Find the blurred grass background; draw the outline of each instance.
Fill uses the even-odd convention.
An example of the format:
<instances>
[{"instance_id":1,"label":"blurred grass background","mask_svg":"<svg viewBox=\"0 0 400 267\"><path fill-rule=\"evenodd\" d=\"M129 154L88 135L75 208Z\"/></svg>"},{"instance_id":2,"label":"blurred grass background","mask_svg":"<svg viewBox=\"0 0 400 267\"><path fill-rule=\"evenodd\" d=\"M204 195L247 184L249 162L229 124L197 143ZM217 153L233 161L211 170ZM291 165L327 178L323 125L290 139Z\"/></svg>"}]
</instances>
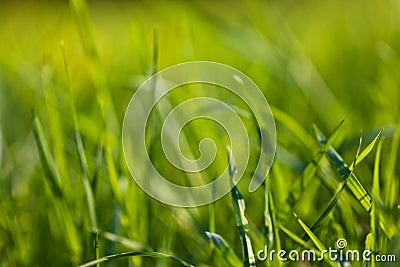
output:
<instances>
[{"instance_id":1,"label":"blurred grass background","mask_svg":"<svg viewBox=\"0 0 400 267\"><path fill-rule=\"evenodd\" d=\"M0 170L0 266L72 266L94 258L92 229L100 229L100 250L102 255L129 250L155 250L173 254L199 266L224 266L223 262L213 251L204 233L212 228L220 234L240 253L240 242L235 230L235 219L228 197L217 202L213 208L181 209L169 207L151 199L137 187L126 168L121 149L120 135L122 120L130 98L138 87L153 72L185 61L206 60L227 64L247 74L261 89L275 112L284 111L311 136L313 122L327 135L343 118L346 122L334 144L349 164L354 158L361 128L366 141L370 141L383 126L385 139L382 157L382 185L388 197L385 204L399 227L399 169L397 162L399 136L400 66L400 3L396 1L253 1L212 2L208 1L88 1L66 1L2 1L0 12ZM295 211L311 225L331 193L319 181L310 186L301 198L307 205L288 203L287 198L291 187L318 149L318 143L302 139L287 120L277 120L278 152L274 168L281 178L271 179L279 220L301 237L303 233L290 214ZM342 207L326 226L327 234L322 239L328 243L344 235L353 248L362 248L368 231L369 215L354 203L346 210ZM50 184L48 175L40 159L33 132L32 110L40 121L59 180L59 195ZM87 177L93 194L96 222L90 219L84 180L76 148L75 131L77 124L82 137L87 163ZM245 194L248 216L262 232L263 194L260 190L254 194ZM119 260L113 266L175 266L169 261L149 259ZM373 171L373 156L359 166L356 172L366 187L371 188ZM72 120L71 99L76 110L77 123ZM154 48L154 28L158 29L158 47ZM62 50L64 50L70 79L66 73ZM292 247L291 241L282 239L283 246ZM318 176L333 175L325 168ZM215 209L215 218L209 214ZM342 201L352 201L349 196Z\"/></svg>"}]
</instances>

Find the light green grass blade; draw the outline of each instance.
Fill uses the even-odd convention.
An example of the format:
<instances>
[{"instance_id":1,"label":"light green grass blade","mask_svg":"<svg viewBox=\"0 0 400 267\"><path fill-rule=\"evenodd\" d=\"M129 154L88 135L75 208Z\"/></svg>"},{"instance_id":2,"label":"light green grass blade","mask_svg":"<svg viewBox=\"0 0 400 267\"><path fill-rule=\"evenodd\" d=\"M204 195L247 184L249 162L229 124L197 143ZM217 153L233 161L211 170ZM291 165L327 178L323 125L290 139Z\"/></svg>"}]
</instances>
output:
<instances>
[{"instance_id":1,"label":"light green grass blade","mask_svg":"<svg viewBox=\"0 0 400 267\"><path fill-rule=\"evenodd\" d=\"M312 241L321 252L323 251L327 251L327 250L324 245L318 238L299 217L294 213L294 215L300 225L310 238ZM325 262L331 266L333 267L337 267L337 263L336 263L329 259L328 254L325 253L324 256Z\"/></svg>"},{"instance_id":2,"label":"light green grass blade","mask_svg":"<svg viewBox=\"0 0 400 267\"><path fill-rule=\"evenodd\" d=\"M235 216L241 242L242 246L243 258L243 263L245 267L256 266L255 258L252 246L251 241L248 235L248 221L245 215L245 202L239 190L236 185L233 185L231 192L232 199ZM230 177L231 179L231 183L234 183L233 178L236 172L236 167L234 158L231 150L228 150L228 155L229 161L228 165Z\"/></svg>"},{"instance_id":3,"label":"light green grass blade","mask_svg":"<svg viewBox=\"0 0 400 267\"><path fill-rule=\"evenodd\" d=\"M214 245L224 261L230 266L235 267L240 266L244 263L240 260L233 250L225 240L219 235L214 233L206 232L207 236Z\"/></svg>"},{"instance_id":4,"label":"light green grass blade","mask_svg":"<svg viewBox=\"0 0 400 267\"><path fill-rule=\"evenodd\" d=\"M380 139L377 146L376 156L375 157L373 177L372 192L373 200L370 213L370 232L366 238L366 250L370 250L376 253L378 248L377 243L378 238L377 233L377 224L379 220L377 213L376 206L377 200L380 196L380 166L382 146L383 141L384 140ZM369 266L373 267L377 266L375 261L371 261Z\"/></svg>"},{"instance_id":5,"label":"light green grass blade","mask_svg":"<svg viewBox=\"0 0 400 267\"><path fill-rule=\"evenodd\" d=\"M149 251L153 251L152 248L137 241L135 241L125 237L117 235L113 233L101 230L94 229L94 233L98 231L99 235L108 240L112 242L118 243L123 246L127 248L132 250Z\"/></svg>"},{"instance_id":6,"label":"light green grass blade","mask_svg":"<svg viewBox=\"0 0 400 267\"><path fill-rule=\"evenodd\" d=\"M70 110L73 120L75 131L75 137L76 147L81 169L82 175L82 180L84 187L89 213L90 222L92 227L97 227L97 218L95 205L95 201L92 189L91 184L88 178L88 165L86 156L81 135L74 101L74 97L72 89L69 70L67 60L65 55L64 42L60 42L61 50L64 62L64 66L67 83L69 91L70 105Z\"/></svg>"},{"instance_id":7,"label":"light green grass blade","mask_svg":"<svg viewBox=\"0 0 400 267\"><path fill-rule=\"evenodd\" d=\"M33 115L33 131L35 139L39 152L39 154L42 164L44 170L47 175L49 183L54 195L62 199L63 192L61 180L59 172L55 162L51 153L47 142L44 136L43 129L39 118Z\"/></svg>"},{"instance_id":8,"label":"light green grass blade","mask_svg":"<svg viewBox=\"0 0 400 267\"><path fill-rule=\"evenodd\" d=\"M317 147L315 143L313 138L308 133L297 121L282 110L274 106L270 106L273 113L274 117L275 120L283 124L284 125L297 136L300 141L311 151L313 151L318 148Z\"/></svg>"},{"instance_id":9,"label":"light green grass blade","mask_svg":"<svg viewBox=\"0 0 400 267\"><path fill-rule=\"evenodd\" d=\"M57 166L58 171L60 175L60 180L63 184L63 189L65 193L69 192L70 188L69 172L67 163L66 158L64 140L64 132L61 117L62 119L62 114L60 112L57 90L55 90L56 85L54 81L54 70L48 64L43 64L41 71L41 76L42 90L44 98L44 104L46 112L46 126L51 134L51 139L49 148L54 156L54 160Z\"/></svg>"},{"instance_id":10,"label":"light green grass blade","mask_svg":"<svg viewBox=\"0 0 400 267\"><path fill-rule=\"evenodd\" d=\"M163 253L157 252L126 252L124 253L116 254L103 257L99 259L80 265L78 266L81 267L87 267L94 266L98 264L102 263L121 258L130 257L143 257L162 258L167 259L174 260L178 262L183 266L188 266L192 267L194 266L181 259L177 257Z\"/></svg>"},{"instance_id":11,"label":"light green grass blade","mask_svg":"<svg viewBox=\"0 0 400 267\"><path fill-rule=\"evenodd\" d=\"M269 177L267 177L267 181L265 181L265 197L264 218L264 232L263 230L264 238L264 243L267 247L272 248L274 245L274 226L272 218L272 213L271 209L274 207L271 207L271 198L269 182Z\"/></svg>"},{"instance_id":12,"label":"light green grass blade","mask_svg":"<svg viewBox=\"0 0 400 267\"><path fill-rule=\"evenodd\" d=\"M356 159L355 162L350 165L349 169L352 171L356 165L363 161L366 157L372 150L375 146L377 141L378 141L381 136L383 129L382 129L373 140L359 155Z\"/></svg>"},{"instance_id":13,"label":"light green grass blade","mask_svg":"<svg viewBox=\"0 0 400 267\"><path fill-rule=\"evenodd\" d=\"M396 131L391 143L391 148L389 154L389 161L384 171L385 179L385 185L383 189L385 191L384 196L385 196L384 201L388 207L393 208L398 204L399 194L399 180L397 175L396 177L396 168L399 162L398 158L398 154L400 143L400 122L398 122L396 126Z\"/></svg>"}]
</instances>

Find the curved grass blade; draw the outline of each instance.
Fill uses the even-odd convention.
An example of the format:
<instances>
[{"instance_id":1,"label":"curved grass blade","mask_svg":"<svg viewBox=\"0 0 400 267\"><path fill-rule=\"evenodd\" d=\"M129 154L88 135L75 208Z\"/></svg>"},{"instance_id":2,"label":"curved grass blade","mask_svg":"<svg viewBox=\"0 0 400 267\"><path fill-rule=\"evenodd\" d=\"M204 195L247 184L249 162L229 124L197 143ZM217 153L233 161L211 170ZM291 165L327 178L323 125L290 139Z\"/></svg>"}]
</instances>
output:
<instances>
[{"instance_id":1,"label":"curved grass blade","mask_svg":"<svg viewBox=\"0 0 400 267\"><path fill-rule=\"evenodd\" d=\"M94 266L101 263L121 258L130 257L144 257L161 258L174 260L178 262L183 266L195 267L192 265L181 259L177 257L163 253L157 252L126 252L124 253L123 253L111 255L106 256L101 258L78 266L79 267L87 267Z\"/></svg>"},{"instance_id":2,"label":"curved grass blade","mask_svg":"<svg viewBox=\"0 0 400 267\"><path fill-rule=\"evenodd\" d=\"M327 251L327 250L324 245L313 232L312 230L308 228L308 226L296 215L298 214L293 213L295 217L300 225L310 238L312 241L320 251ZM330 266L335 267L339 266L338 265L330 259L326 253L323 254L325 262L327 262Z\"/></svg>"},{"instance_id":3,"label":"curved grass blade","mask_svg":"<svg viewBox=\"0 0 400 267\"><path fill-rule=\"evenodd\" d=\"M241 261L230 246L229 245L220 235L214 233L206 232L207 236L217 249L217 251L221 254L222 258L228 265L234 267L239 266L243 263Z\"/></svg>"},{"instance_id":4,"label":"curved grass blade","mask_svg":"<svg viewBox=\"0 0 400 267\"><path fill-rule=\"evenodd\" d=\"M239 190L236 185L233 185L231 192L234 211L237 225L242 246L243 260L244 267L256 266L255 258L252 246L251 241L248 235L248 221L245 215L245 202ZM236 167L232 151L228 149L228 155L229 161L228 165L229 173L231 180L232 185L233 183L233 178L236 172Z\"/></svg>"}]
</instances>

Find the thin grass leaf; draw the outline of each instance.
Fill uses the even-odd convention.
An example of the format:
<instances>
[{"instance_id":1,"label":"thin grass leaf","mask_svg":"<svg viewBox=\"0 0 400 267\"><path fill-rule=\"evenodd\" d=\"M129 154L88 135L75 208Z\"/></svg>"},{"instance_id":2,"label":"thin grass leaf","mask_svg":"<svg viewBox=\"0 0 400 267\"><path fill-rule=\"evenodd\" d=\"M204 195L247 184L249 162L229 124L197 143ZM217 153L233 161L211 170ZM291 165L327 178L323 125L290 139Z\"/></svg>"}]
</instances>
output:
<instances>
[{"instance_id":1,"label":"thin grass leaf","mask_svg":"<svg viewBox=\"0 0 400 267\"><path fill-rule=\"evenodd\" d=\"M100 256L99 249L99 234L97 230L94 235L94 252L95 260L98 260ZM96 266L96 267L100 267L100 263L99 262Z\"/></svg>"},{"instance_id":2,"label":"thin grass leaf","mask_svg":"<svg viewBox=\"0 0 400 267\"><path fill-rule=\"evenodd\" d=\"M307 132L297 121L282 110L274 106L270 106L273 113L274 117L275 120L283 124L284 125L295 134L298 138L310 151L314 151L317 147L312 137Z\"/></svg>"},{"instance_id":3,"label":"thin grass leaf","mask_svg":"<svg viewBox=\"0 0 400 267\"><path fill-rule=\"evenodd\" d=\"M264 238L264 245L268 247L272 248L274 244L274 225L272 221L271 208L271 203L270 199L271 199L269 178L267 176L267 181L265 181L265 197L264 218L264 226L263 224L264 232L263 230Z\"/></svg>"},{"instance_id":4,"label":"thin grass leaf","mask_svg":"<svg viewBox=\"0 0 400 267\"><path fill-rule=\"evenodd\" d=\"M372 187L372 192L373 200L370 213L370 233L367 235L365 243L366 250L369 250L376 254L378 246L377 243L378 238L377 235L377 225L379 218L377 215L377 209L376 205L378 200L380 196L380 167L381 155L383 139L380 139L378 143L377 148L374 164L373 182ZM369 266L373 267L377 266L375 261L373 259Z\"/></svg>"},{"instance_id":5,"label":"thin grass leaf","mask_svg":"<svg viewBox=\"0 0 400 267\"><path fill-rule=\"evenodd\" d=\"M307 241L306 241L300 237L295 234L284 226L282 225L280 225L279 228L280 229L289 237L294 241L303 247L308 247L307 245Z\"/></svg>"},{"instance_id":6,"label":"thin grass leaf","mask_svg":"<svg viewBox=\"0 0 400 267\"><path fill-rule=\"evenodd\" d=\"M39 118L33 115L33 131L36 143L39 151L39 155L42 163L42 165L47 177L51 188L54 195L59 198L62 198L63 192L60 175L58 169L51 153L47 142L44 136L43 129Z\"/></svg>"},{"instance_id":7,"label":"thin grass leaf","mask_svg":"<svg viewBox=\"0 0 400 267\"><path fill-rule=\"evenodd\" d=\"M330 136L320 148L318 152L314 156L310 163L307 166L304 171L301 179L296 181L296 183L293 187L290 194L291 196L292 202L296 202L299 196L299 194L307 184L311 181L318 169L321 161L323 157L327 152L329 148L334 141L340 129L344 122L343 119L337 126L334 130ZM314 124L314 132L317 128Z\"/></svg>"},{"instance_id":8,"label":"thin grass leaf","mask_svg":"<svg viewBox=\"0 0 400 267\"><path fill-rule=\"evenodd\" d=\"M216 248L217 250L220 254L222 258L229 266L236 267L242 265L241 261L230 246L229 245L220 235L214 233L206 232L206 234L209 239Z\"/></svg>"},{"instance_id":9,"label":"thin grass leaf","mask_svg":"<svg viewBox=\"0 0 400 267\"><path fill-rule=\"evenodd\" d=\"M391 148L389 154L389 161L384 171L385 179L385 185L383 190L385 191L384 195L385 197L384 201L387 206L393 208L398 204L399 194L399 180L396 175L396 167L399 161L398 159L398 155L400 143L400 120L396 126L396 131L394 135L390 146Z\"/></svg>"},{"instance_id":10,"label":"thin grass leaf","mask_svg":"<svg viewBox=\"0 0 400 267\"><path fill-rule=\"evenodd\" d=\"M355 175L351 171L340 155L330 146L328 149L327 154L329 160L332 164L341 177L343 181L348 179L347 185L349 189L353 195L365 209L365 210L369 212L371 205L371 198L369 194ZM315 133L321 145L324 146L326 143L326 139L324 135L320 131L317 127Z\"/></svg>"},{"instance_id":11,"label":"thin grass leaf","mask_svg":"<svg viewBox=\"0 0 400 267\"><path fill-rule=\"evenodd\" d=\"M94 228L93 233L98 232L99 235L108 240L115 243L119 243L121 245L125 247L133 250L148 251L152 251L154 250L150 247L141 243L127 238L122 236L117 235L113 233L96 229L95 230Z\"/></svg>"},{"instance_id":12,"label":"thin grass leaf","mask_svg":"<svg viewBox=\"0 0 400 267\"><path fill-rule=\"evenodd\" d=\"M355 162L350 165L349 169L352 170L353 170L355 166L365 159L366 157L372 150L375 146L377 141L378 141L382 134L383 129L382 129L373 140L359 155L355 161Z\"/></svg>"},{"instance_id":13,"label":"thin grass leaf","mask_svg":"<svg viewBox=\"0 0 400 267\"><path fill-rule=\"evenodd\" d=\"M331 147L329 147L327 154L329 160L335 169L339 174L343 180L348 179L347 183L347 187L353 195L367 212L370 212L372 203L372 199L370 195L355 175L349 168L340 155L336 150ZM380 224L386 235L391 238L395 235L397 230L395 224L392 219L388 212L383 212L384 208L382 204L377 203L380 207L382 211L379 216ZM326 139L322 133L318 130L316 133L317 137L321 144L324 144ZM371 143L376 144L374 141Z\"/></svg>"},{"instance_id":14,"label":"thin grass leaf","mask_svg":"<svg viewBox=\"0 0 400 267\"><path fill-rule=\"evenodd\" d=\"M236 166L233 155L232 150L228 150L228 156L229 160L228 167L231 180L233 186L231 190L233 205L236 221L242 246L243 259L243 263L245 267L256 266L256 263L251 241L248 235L248 221L245 215L245 202L237 186L233 184L234 176L236 172Z\"/></svg>"},{"instance_id":15,"label":"thin grass leaf","mask_svg":"<svg viewBox=\"0 0 400 267\"><path fill-rule=\"evenodd\" d=\"M312 241L320 251L327 251L327 250L324 245L318 238L299 217L294 213L294 215L300 225L310 238ZM324 257L325 261L331 266L333 267L337 267L337 263L333 262L328 256L325 252Z\"/></svg>"},{"instance_id":16,"label":"thin grass leaf","mask_svg":"<svg viewBox=\"0 0 400 267\"><path fill-rule=\"evenodd\" d=\"M183 266L195 267L192 265L181 259L177 257L163 253L157 252L126 252L124 253L116 254L103 257L97 260L92 261L78 266L81 267L87 267L94 266L98 264L102 263L121 258L130 257L143 257L162 258L167 259L174 260L178 262Z\"/></svg>"},{"instance_id":17,"label":"thin grass leaf","mask_svg":"<svg viewBox=\"0 0 400 267\"><path fill-rule=\"evenodd\" d=\"M95 206L95 202L91 184L88 178L88 165L86 156L81 135L80 135L78 119L74 101L74 97L72 88L71 83L69 70L67 60L65 55L64 42L61 42L60 46L64 62L64 66L67 83L69 90L70 110L73 120L75 132L75 137L76 147L81 169L82 175L82 180L84 187L89 213L90 222L92 227L97 227L97 218Z\"/></svg>"},{"instance_id":18,"label":"thin grass leaf","mask_svg":"<svg viewBox=\"0 0 400 267\"><path fill-rule=\"evenodd\" d=\"M328 204L324 210L317 219L314 223L310 229L315 232L325 218L329 217L328 216L334 208L335 207L340 195L343 191L343 190L346 186L347 180L343 181L345 182L342 182L335 194L330 200Z\"/></svg>"}]
</instances>

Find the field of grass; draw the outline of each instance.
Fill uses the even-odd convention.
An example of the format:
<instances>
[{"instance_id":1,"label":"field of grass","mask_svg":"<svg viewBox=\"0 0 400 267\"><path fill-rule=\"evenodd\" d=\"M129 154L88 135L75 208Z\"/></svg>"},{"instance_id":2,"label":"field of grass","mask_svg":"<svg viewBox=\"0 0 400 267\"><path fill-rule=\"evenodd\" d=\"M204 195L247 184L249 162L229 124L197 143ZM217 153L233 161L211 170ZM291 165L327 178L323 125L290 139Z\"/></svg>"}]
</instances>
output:
<instances>
[{"instance_id":1,"label":"field of grass","mask_svg":"<svg viewBox=\"0 0 400 267\"><path fill-rule=\"evenodd\" d=\"M115 1L71 1L3 1L0 11L0 267L29 266L78 266L99 258L104 262L88 266L249 266L400 266L400 166L399 162L400 118L400 1L329 0L325 1ZM125 162L122 145L122 122L130 99L141 84L154 73L176 64L195 60L219 62L234 67L249 76L263 92L271 107L276 123L277 149L272 168L262 187L250 194L247 189L259 152L258 132L249 108L225 92L219 93L192 85L169 96L171 107L193 97L210 96L236 107L247 128L251 146L250 162L243 178L231 193L211 204L195 208L172 207L151 198L134 182ZM334 246L338 239L346 239L348 249L396 255L396 262L309 262L253 261L251 256L268 245L268 249L302 250L312 248L318 251ZM202 175L210 178L235 165L226 150L227 139L222 130L204 119L186 127L183 132L190 146L192 159L199 156L198 144L205 136L213 139L218 149L216 160ZM189 175L173 168L165 159L159 138L158 118L154 117L148 129L150 156L158 171L178 184L185 184Z\"/></svg>"}]
</instances>

